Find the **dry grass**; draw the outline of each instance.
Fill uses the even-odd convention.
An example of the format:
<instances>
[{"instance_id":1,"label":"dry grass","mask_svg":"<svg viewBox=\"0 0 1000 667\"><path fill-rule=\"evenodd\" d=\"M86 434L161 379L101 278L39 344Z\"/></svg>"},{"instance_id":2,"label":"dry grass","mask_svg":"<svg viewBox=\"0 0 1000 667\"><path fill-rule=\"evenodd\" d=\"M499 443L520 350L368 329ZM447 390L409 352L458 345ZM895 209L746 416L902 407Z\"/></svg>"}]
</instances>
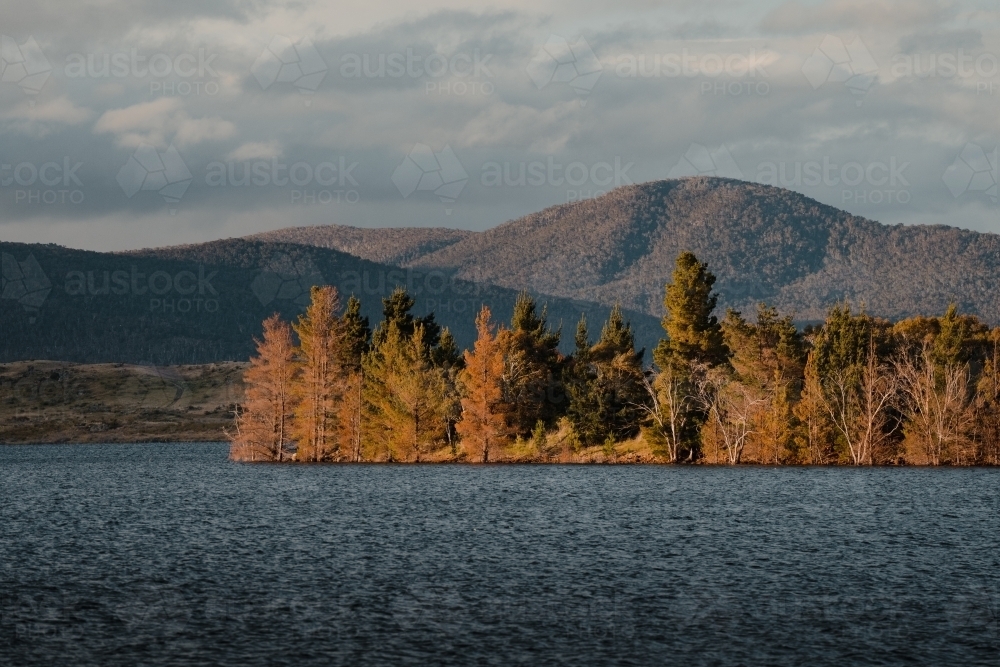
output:
<instances>
[{"instance_id":1,"label":"dry grass","mask_svg":"<svg viewBox=\"0 0 1000 667\"><path fill-rule=\"evenodd\" d=\"M224 439L223 429L231 424L233 407L243 396L242 372L246 364L232 362L212 364L161 367L118 364L77 364L47 361L0 363L0 443L122 442L175 441L215 441Z\"/></svg>"}]
</instances>

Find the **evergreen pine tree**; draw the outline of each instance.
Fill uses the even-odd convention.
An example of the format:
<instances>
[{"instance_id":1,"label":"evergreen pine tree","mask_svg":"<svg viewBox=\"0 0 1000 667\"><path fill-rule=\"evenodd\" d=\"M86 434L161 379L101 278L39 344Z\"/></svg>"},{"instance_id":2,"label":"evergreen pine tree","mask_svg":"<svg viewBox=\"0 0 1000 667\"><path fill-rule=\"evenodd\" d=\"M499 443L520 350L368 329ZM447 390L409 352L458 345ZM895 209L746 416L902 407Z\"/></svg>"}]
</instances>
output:
<instances>
[{"instance_id":1,"label":"evergreen pine tree","mask_svg":"<svg viewBox=\"0 0 1000 667\"><path fill-rule=\"evenodd\" d=\"M725 363L727 356L720 325L716 316L712 314L717 304L718 295L712 292L716 279L705 263L701 263L692 252L682 252L677 259L671 282L666 286L664 301L665 313L661 324L667 336L659 342L653 353L654 361L661 369L672 363L686 364L691 363L713 366Z\"/></svg>"}]
</instances>

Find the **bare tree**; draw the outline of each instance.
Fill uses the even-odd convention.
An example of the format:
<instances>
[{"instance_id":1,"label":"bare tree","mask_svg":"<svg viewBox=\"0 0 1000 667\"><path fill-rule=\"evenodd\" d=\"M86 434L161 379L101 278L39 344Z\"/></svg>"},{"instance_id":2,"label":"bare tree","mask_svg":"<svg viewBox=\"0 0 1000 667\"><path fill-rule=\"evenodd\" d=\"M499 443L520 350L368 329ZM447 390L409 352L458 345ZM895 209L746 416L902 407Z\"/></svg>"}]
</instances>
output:
<instances>
[{"instance_id":1,"label":"bare tree","mask_svg":"<svg viewBox=\"0 0 1000 667\"><path fill-rule=\"evenodd\" d=\"M888 412L897 394L898 382L892 368L878 361L873 341L865 363L860 369L854 368L833 372L826 380L823 395L824 403L832 422L847 444L854 465L872 465L875 454L881 451L895 429L895 425L891 424Z\"/></svg>"},{"instance_id":2,"label":"bare tree","mask_svg":"<svg viewBox=\"0 0 1000 667\"><path fill-rule=\"evenodd\" d=\"M968 433L974 422L973 395L970 385L970 370L968 364L935 364L929 348L925 345L921 355L907 355L895 364L896 372L900 382L900 405L906 416L910 428L919 440L923 454L932 465L940 465L941 461L956 453L960 447L968 442Z\"/></svg>"},{"instance_id":3,"label":"bare tree","mask_svg":"<svg viewBox=\"0 0 1000 667\"><path fill-rule=\"evenodd\" d=\"M753 433L758 414L769 402L767 397L758 389L733 379L729 374L719 368L708 373L701 385L700 393L704 407L722 439L728 461L732 465L740 464L748 439Z\"/></svg>"},{"instance_id":4,"label":"bare tree","mask_svg":"<svg viewBox=\"0 0 1000 667\"><path fill-rule=\"evenodd\" d=\"M653 430L664 442L669 463L674 463L678 461L684 442L686 432L694 415L695 409L699 403L699 396L696 383L692 378L696 377L700 368L692 365L686 374L670 364L656 375L651 372L642 376L642 384L649 398L648 403L634 404L644 413Z\"/></svg>"}]
</instances>

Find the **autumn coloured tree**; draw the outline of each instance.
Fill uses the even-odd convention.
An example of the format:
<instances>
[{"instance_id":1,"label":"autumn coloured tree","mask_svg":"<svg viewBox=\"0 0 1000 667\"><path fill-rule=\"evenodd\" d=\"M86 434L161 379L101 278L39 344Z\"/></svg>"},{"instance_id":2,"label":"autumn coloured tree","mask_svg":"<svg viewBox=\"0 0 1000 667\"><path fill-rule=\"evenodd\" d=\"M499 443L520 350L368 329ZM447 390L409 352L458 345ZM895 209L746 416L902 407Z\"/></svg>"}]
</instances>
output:
<instances>
[{"instance_id":1,"label":"autumn coloured tree","mask_svg":"<svg viewBox=\"0 0 1000 667\"><path fill-rule=\"evenodd\" d=\"M489 307L483 306L476 319L477 337L473 350L464 353L465 365L461 378L463 388L462 407L462 419L456 427L471 461L487 463L501 452L509 436L510 428L508 424L509 406L504 400L503 390L505 363L503 347L491 321L491 313Z\"/></svg>"},{"instance_id":2,"label":"autumn coloured tree","mask_svg":"<svg viewBox=\"0 0 1000 667\"><path fill-rule=\"evenodd\" d=\"M445 382L442 371L433 364L425 340L424 326L418 322L408 336L393 322L389 322L380 338L380 343L365 355L364 363L366 414L365 436L374 455L388 461L419 461L438 443L443 443L446 438L448 407Z\"/></svg>"},{"instance_id":3,"label":"autumn coloured tree","mask_svg":"<svg viewBox=\"0 0 1000 667\"><path fill-rule=\"evenodd\" d=\"M921 316L890 323L841 302L829 310L824 322L798 329L790 316L760 303L752 320L731 309L720 323L715 315L714 275L692 253L682 253L665 295L664 337L653 351L653 365L647 368L621 306L614 306L596 341L592 341L585 316L578 323L572 355L558 352L559 336L527 293L517 296L510 328L494 325L487 307L476 318L477 341L461 355L456 338L430 315L413 316L414 300L400 287L382 301L384 318L371 334L359 301L352 296L342 314L334 287L313 288L310 305L291 328L276 316L267 319L245 377L246 397L237 410L230 455L234 460L318 462L469 460L622 460L623 453L671 463L998 465L1000 456L1000 331L951 305L941 317Z\"/></svg>"},{"instance_id":4,"label":"autumn coloured tree","mask_svg":"<svg viewBox=\"0 0 1000 667\"><path fill-rule=\"evenodd\" d=\"M244 374L245 396L243 404L237 415L234 434L231 441L230 457L234 460L249 461L282 461L290 456L291 434L291 420L294 403L293 383L296 367L291 328L276 313L263 322L263 337L256 341L257 355L250 360L250 366Z\"/></svg>"},{"instance_id":5,"label":"autumn coloured tree","mask_svg":"<svg viewBox=\"0 0 1000 667\"><path fill-rule=\"evenodd\" d=\"M296 404L294 414L293 431L297 444L296 460L316 462L341 458L338 412L345 389L345 339L343 323L338 316L339 300L336 288L331 286L313 286L310 304L292 327L299 338L298 359L298 379L295 385Z\"/></svg>"}]
</instances>

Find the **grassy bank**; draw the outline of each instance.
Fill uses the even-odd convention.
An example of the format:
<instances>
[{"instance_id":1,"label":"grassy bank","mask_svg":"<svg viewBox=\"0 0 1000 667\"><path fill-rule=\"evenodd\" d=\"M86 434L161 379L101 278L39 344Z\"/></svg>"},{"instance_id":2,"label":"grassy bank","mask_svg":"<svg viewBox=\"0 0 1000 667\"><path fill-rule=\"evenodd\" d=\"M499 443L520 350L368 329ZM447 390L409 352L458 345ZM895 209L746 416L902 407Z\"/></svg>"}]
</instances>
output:
<instances>
[{"instance_id":1,"label":"grassy bank","mask_svg":"<svg viewBox=\"0 0 1000 667\"><path fill-rule=\"evenodd\" d=\"M232 423L233 407L243 396L242 372L247 364L236 362L162 367L119 364L80 364L46 361L31 361L0 364L0 443L13 444L18 443L200 441L224 439L223 429Z\"/></svg>"}]
</instances>

